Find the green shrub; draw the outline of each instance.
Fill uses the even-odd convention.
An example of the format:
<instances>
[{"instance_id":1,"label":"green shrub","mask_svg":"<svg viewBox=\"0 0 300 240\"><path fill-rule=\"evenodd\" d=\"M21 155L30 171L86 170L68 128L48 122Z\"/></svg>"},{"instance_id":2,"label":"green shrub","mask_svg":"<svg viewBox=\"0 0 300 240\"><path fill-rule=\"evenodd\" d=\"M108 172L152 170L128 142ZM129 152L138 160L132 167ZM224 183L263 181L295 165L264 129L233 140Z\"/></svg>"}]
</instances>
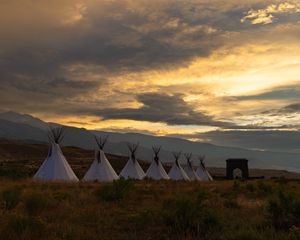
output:
<instances>
[{"instance_id":1,"label":"green shrub","mask_svg":"<svg viewBox=\"0 0 300 240\"><path fill-rule=\"evenodd\" d=\"M262 196L264 196L264 192L263 194L259 188L258 190L257 184L251 183L247 183L244 187L243 191L246 197L249 198L255 199L256 198Z\"/></svg>"},{"instance_id":2,"label":"green shrub","mask_svg":"<svg viewBox=\"0 0 300 240\"><path fill-rule=\"evenodd\" d=\"M146 209L134 215L129 217L130 221L130 222L134 223L134 225L135 231L139 232L143 232L145 229L145 227L153 225L153 223L159 225L157 226L161 226L161 219L159 213L150 209ZM155 239L153 235L152 237L154 239Z\"/></svg>"},{"instance_id":3,"label":"green shrub","mask_svg":"<svg viewBox=\"0 0 300 240\"><path fill-rule=\"evenodd\" d=\"M234 182L232 186L232 190L235 192L237 192L241 190L241 184L240 180L234 180Z\"/></svg>"},{"instance_id":4,"label":"green shrub","mask_svg":"<svg viewBox=\"0 0 300 240\"><path fill-rule=\"evenodd\" d=\"M293 226L293 225L297 225L300 224L300 198L295 193L291 192L285 192L280 190L275 196L268 201L268 211L271 217L272 222L274 226L274 227L287 229Z\"/></svg>"},{"instance_id":5,"label":"green shrub","mask_svg":"<svg viewBox=\"0 0 300 240\"><path fill-rule=\"evenodd\" d=\"M225 199L224 201L224 205L226 208L239 209L240 207L239 203L238 203L237 199L233 198L229 199Z\"/></svg>"},{"instance_id":6,"label":"green shrub","mask_svg":"<svg viewBox=\"0 0 300 240\"><path fill-rule=\"evenodd\" d=\"M204 237L210 233L220 230L221 224L217 215L214 211L203 206L195 201L189 199L183 198L181 199L176 199L170 200L165 202L162 211L163 222L170 228L172 234L179 236L199 237L200 236Z\"/></svg>"},{"instance_id":7,"label":"green shrub","mask_svg":"<svg viewBox=\"0 0 300 240\"><path fill-rule=\"evenodd\" d=\"M289 233L289 238L287 239L292 240L300 240L300 227L296 227L294 226L290 228Z\"/></svg>"},{"instance_id":8,"label":"green shrub","mask_svg":"<svg viewBox=\"0 0 300 240\"><path fill-rule=\"evenodd\" d=\"M24 202L26 211L31 215L35 215L39 213L45 209L49 206L49 201L47 197L46 196L39 193L32 193L26 197Z\"/></svg>"},{"instance_id":9,"label":"green shrub","mask_svg":"<svg viewBox=\"0 0 300 240\"><path fill-rule=\"evenodd\" d=\"M120 179L115 181L114 180L113 183L111 183L102 187L96 191L96 195L101 199L105 201L112 202L120 201L120 200L124 199L127 194L132 190L133 186L133 182L130 180L126 180L123 178Z\"/></svg>"},{"instance_id":10,"label":"green shrub","mask_svg":"<svg viewBox=\"0 0 300 240\"><path fill-rule=\"evenodd\" d=\"M2 235L3 239L9 240L22 239L40 239L43 234L45 230L45 224L41 219L33 217L29 217L20 215L13 215L9 220L3 231L1 235Z\"/></svg>"},{"instance_id":11,"label":"green shrub","mask_svg":"<svg viewBox=\"0 0 300 240\"><path fill-rule=\"evenodd\" d=\"M30 176L26 167L22 167L14 165L8 167L0 168L0 176L15 180L18 179L22 179Z\"/></svg>"},{"instance_id":12,"label":"green shrub","mask_svg":"<svg viewBox=\"0 0 300 240\"><path fill-rule=\"evenodd\" d=\"M263 238L261 234L259 233L257 229L247 228L242 227L238 229L237 229L234 231L230 231L225 234L229 236L226 236L225 239L232 240L258 240L269 239L267 238Z\"/></svg>"},{"instance_id":13,"label":"green shrub","mask_svg":"<svg viewBox=\"0 0 300 240\"><path fill-rule=\"evenodd\" d=\"M72 194L69 192L60 191L56 191L52 194L53 200L58 201L65 201L71 199L72 199Z\"/></svg>"},{"instance_id":14,"label":"green shrub","mask_svg":"<svg viewBox=\"0 0 300 240\"><path fill-rule=\"evenodd\" d=\"M207 189L203 188L200 188L197 192L197 201L200 205L201 204L207 199L208 199L209 195L209 191L208 193Z\"/></svg>"},{"instance_id":15,"label":"green shrub","mask_svg":"<svg viewBox=\"0 0 300 240\"><path fill-rule=\"evenodd\" d=\"M283 176L281 176L273 181L275 181L275 182L281 185L287 185L288 184L288 180Z\"/></svg>"},{"instance_id":16,"label":"green shrub","mask_svg":"<svg viewBox=\"0 0 300 240\"><path fill-rule=\"evenodd\" d=\"M249 183L249 184L246 185L246 189L249 193L253 193L257 190L256 189L255 185Z\"/></svg>"},{"instance_id":17,"label":"green shrub","mask_svg":"<svg viewBox=\"0 0 300 240\"><path fill-rule=\"evenodd\" d=\"M257 184L257 190L258 194L264 196L269 195L273 193L273 187L269 184L265 183L264 179L263 181L258 181Z\"/></svg>"},{"instance_id":18,"label":"green shrub","mask_svg":"<svg viewBox=\"0 0 300 240\"><path fill-rule=\"evenodd\" d=\"M6 210L10 210L16 207L20 201L22 192L20 188L17 188L13 187L15 188L10 188L6 190L2 193L2 197L4 205L4 207Z\"/></svg>"}]
</instances>

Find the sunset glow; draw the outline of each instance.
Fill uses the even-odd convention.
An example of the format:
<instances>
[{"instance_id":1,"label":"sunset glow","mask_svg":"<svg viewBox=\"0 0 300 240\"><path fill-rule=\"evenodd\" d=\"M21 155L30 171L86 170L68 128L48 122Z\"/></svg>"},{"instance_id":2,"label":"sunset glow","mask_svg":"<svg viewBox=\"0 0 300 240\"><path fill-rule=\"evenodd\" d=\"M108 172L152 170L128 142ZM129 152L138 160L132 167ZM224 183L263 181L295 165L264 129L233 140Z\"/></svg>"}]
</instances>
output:
<instances>
[{"instance_id":1,"label":"sunset glow","mask_svg":"<svg viewBox=\"0 0 300 240\"><path fill-rule=\"evenodd\" d=\"M4 111L16 111L33 115L44 120L89 129L103 129L113 131L132 131L160 135L181 135L197 133L215 130L246 129L298 129L300 117L300 6L297 0L286 0L208 1L204 0L184 1L163 0L159 1L113 1L81 0L43 1L35 2L27 0L21 1L12 0L0 3L0 25L3 38L0 39L1 97L0 108Z\"/></svg>"}]
</instances>

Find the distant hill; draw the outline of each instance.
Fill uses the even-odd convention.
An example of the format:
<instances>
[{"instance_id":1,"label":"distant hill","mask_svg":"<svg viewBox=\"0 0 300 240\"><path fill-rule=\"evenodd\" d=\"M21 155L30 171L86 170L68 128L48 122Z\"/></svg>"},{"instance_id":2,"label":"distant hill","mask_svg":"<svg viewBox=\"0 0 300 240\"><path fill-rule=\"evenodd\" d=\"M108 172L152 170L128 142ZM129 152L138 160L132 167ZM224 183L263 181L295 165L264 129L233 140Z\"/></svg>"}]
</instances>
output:
<instances>
[{"instance_id":1,"label":"distant hill","mask_svg":"<svg viewBox=\"0 0 300 240\"><path fill-rule=\"evenodd\" d=\"M19 178L31 178L45 159L48 149L48 145L39 143L39 144L28 143L18 140L0 140L0 177ZM62 150L68 161L78 177L82 178L90 165L94 158L94 150L87 150L76 147L63 147ZM300 179L300 172L299 174L281 170L251 169L250 170L250 176L264 176L267 178L283 176L287 178ZM127 157L111 154L106 154L116 172L120 173L122 169L125 165L129 157ZM225 176L225 168L208 168L213 176ZM138 159L145 172L149 168L150 163L142 159ZM171 170L169 164L164 166L167 171Z\"/></svg>"},{"instance_id":2,"label":"distant hill","mask_svg":"<svg viewBox=\"0 0 300 240\"><path fill-rule=\"evenodd\" d=\"M45 131L27 124L13 122L5 120L0 119L0 138L12 139L23 140L35 140L45 142L47 141L47 136Z\"/></svg>"},{"instance_id":3,"label":"distant hill","mask_svg":"<svg viewBox=\"0 0 300 240\"><path fill-rule=\"evenodd\" d=\"M128 152L125 142L140 142L140 147L138 153L138 157L145 160L151 161L152 157L152 152L151 147L154 145L161 145L163 149L161 156L162 161L167 162L173 162L172 151L193 152L195 164L199 164L195 155L206 155L206 162L208 166L221 167L225 167L225 160L228 158L245 158L249 159L249 165L251 168L274 169L280 169L300 172L300 153L293 153L265 151L251 150L239 148L218 146L211 144L199 142L194 142L177 138L153 136L144 134L132 133L122 133L98 131L90 131L82 128L66 127L66 135L62 145L69 146L73 146L91 150L95 148L94 135L109 135L109 142L107 146L106 151L112 154L127 156ZM10 112L0 114L0 138L32 141L47 142L47 131L49 124L31 116ZM185 163L184 157L180 160Z\"/></svg>"},{"instance_id":4,"label":"distant hill","mask_svg":"<svg viewBox=\"0 0 300 240\"><path fill-rule=\"evenodd\" d=\"M20 114L15 112L9 111L7 112L0 112L0 119L15 123L24 124L40 129L45 130L47 130L49 126L48 123L45 122L39 119L27 114Z\"/></svg>"}]
</instances>

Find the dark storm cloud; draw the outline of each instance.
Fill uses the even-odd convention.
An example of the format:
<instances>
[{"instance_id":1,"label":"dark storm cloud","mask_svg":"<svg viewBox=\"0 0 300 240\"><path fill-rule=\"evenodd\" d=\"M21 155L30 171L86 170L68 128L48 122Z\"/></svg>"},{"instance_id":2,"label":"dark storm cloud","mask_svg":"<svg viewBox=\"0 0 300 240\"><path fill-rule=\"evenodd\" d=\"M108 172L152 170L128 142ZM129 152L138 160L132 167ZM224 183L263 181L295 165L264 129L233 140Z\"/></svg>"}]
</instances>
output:
<instances>
[{"instance_id":1,"label":"dark storm cloud","mask_svg":"<svg viewBox=\"0 0 300 240\"><path fill-rule=\"evenodd\" d=\"M126 2L110 1L88 5L82 15L82 20L77 24L69 26L49 26L43 22L49 30L46 34L41 34L37 43L35 39L28 43L6 48L0 55L0 67L2 74L7 74L12 78L11 73L24 74L48 74L53 72L63 74L61 67L76 63L87 64L97 64L115 71L126 70L137 71L143 69L164 68L176 65L181 65L194 58L208 56L211 52L227 43L229 31L237 31L245 27L239 20L250 5L233 5L233 9L228 7L221 11L219 4L208 4L200 1L157 1L157 5L144 2L139 7ZM22 42L22 38L18 41Z\"/></svg>"},{"instance_id":2,"label":"dark storm cloud","mask_svg":"<svg viewBox=\"0 0 300 240\"><path fill-rule=\"evenodd\" d=\"M144 105L139 108L106 109L98 110L94 110L86 112L83 109L83 113L93 114L101 117L104 119L126 119L142 121L158 122L162 122L171 125L195 125L218 126L232 126L233 124L226 122L214 120L211 116L194 110L194 108L187 103L182 99L183 95L172 95L152 93L142 94L137 96L137 100Z\"/></svg>"},{"instance_id":3,"label":"dark storm cloud","mask_svg":"<svg viewBox=\"0 0 300 240\"><path fill-rule=\"evenodd\" d=\"M171 2L159 9L159 7L153 9L154 13L137 7L136 11L116 2L112 2L101 7L104 15L97 14L96 9L88 9L86 14L88 22L94 30L86 33L84 36L76 36L68 46L63 49L63 56L68 61L76 61L100 64L110 69L116 70L120 69L136 70L166 67L176 65L188 61L197 56L207 56L216 48L222 46L222 42L219 38L222 32L208 32L209 22L207 18L190 18L191 10L187 9L187 3ZM196 4L190 3L191 7ZM212 43L211 38L215 38ZM117 19L114 15L118 15Z\"/></svg>"},{"instance_id":4,"label":"dark storm cloud","mask_svg":"<svg viewBox=\"0 0 300 240\"><path fill-rule=\"evenodd\" d=\"M295 104L291 104L286 106L279 111L279 112L284 113L300 113L300 103L293 103Z\"/></svg>"},{"instance_id":5,"label":"dark storm cloud","mask_svg":"<svg viewBox=\"0 0 300 240\"><path fill-rule=\"evenodd\" d=\"M74 25L66 26L56 26L43 22L49 30L46 34L40 34L38 43L32 40L32 43L21 45L6 49L2 54L0 64L1 74L5 74L11 78L15 78L10 73L38 75L52 73L63 74L62 66L75 63L92 64L97 64L116 71L127 69L136 71L141 69L160 68L182 64L196 57L207 56L214 50L224 45L229 40L222 35L228 35L229 31L238 31L244 27L240 20L245 11L249 9L250 4L225 6L221 12L219 4L210 4L200 1L157 1L151 4L147 2L135 5L129 2L107 1L86 5L86 9L82 13L82 20ZM259 7L262 3L251 6ZM57 18L53 22L57 23Z\"/></svg>"},{"instance_id":6,"label":"dark storm cloud","mask_svg":"<svg viewBox=\"0 0 300 240\"><path fill-rule=\"evenodd\" d=\"M91 108L90 113L101 116L105 119L131 119L144 121L163 122L168 124L228 126L227 122L217 121L206 113L199 113L184 101L180 95L148 94L138 95L137 100L144 105L136 110L132 108L95 110L94 104L102 108L104 99L107 106L111 99L101 92L116 93L115 89L111 91L109 79L122 74L148 70L168 70L186 66L195 58L207 57L216 50L229 45L236 46L245 44L253 36L258 36L256 30L269 28L265 26L255 26L239 21L250 8L258 9L267 7L272 1L213 1L177 1L167 0L145 1L96 1L64 0L48 1L12 0L0 3L0 25L1 29L0 48L0 93L2 97L0 107L17 111L67 113L79 113L86 108ZM102 90L97 99L91 97L91 92L96 92ZM120 88L126 79L120 79ZM239 37L249 30L246 37ZM95 66L93 70L87 69L90 65Z\"/></svg>"},{"instance_id":7,"label":"dark storm cloud","mask_svg":"<svg viewBox=\"0 0 300 240\"><path fill-rule=\"evenodd\" d=\"M296 113L300 113L300 103L292 103L294 104L290 104L278 109L272 109L261 112L261 114L273 116L281 116L283 115L290 118L294 118L293 114ZM294 126L289 126L292 127Z\"/></svg>"},{"instance_id":8,"label":"dark storm cloud","mask_svg":"<svg viewBox=\"0 0 300 240\"><path fill-rule=\"evenodd\" d=\"M187 3L176 3L166 2L158 6L151 4L149 12L144 6L133 6L126 2L112 1L88 5L82 15L82 20L72 25L61 25L62 13L55 18L56 12L51 4L42 7L43 11L48 8L51 13L47 17L48 11L39 22L33 12L23 13L33 4L29 1L25 1L28 5L19 15L25 17L21 19L16 18L11 24L16 24L7 29L7 39L11 34L16 38L6 41L0 39L0 82L3 98L9 90L13 94L23 91L12 99L8 96L2 103L7 108L11 104L12 110L24 109L24 100L27 99L27 105L33 104L37 98L45 107L49 107L49 99L54 95L61 98L66 98L66 93L73 97L84 97L103 85L103 80L90 81L89 76L82 76L80 82L75 75L76 81L72 81L68 67L75 64L84 65L92 64L105 69L111 75L118 74L123 71L136 71L148 69L163 68L184 64L195 56L207 56L215 49L222 45L218 32L208 31L209 27L203 18L198 18L188 16L192 11ZM32 111L37 104L29 108ZM61 7L67 9L68 4ZM195 3L191 3L191 9ZM58 110L63 106L57 106ZM19 99L19 106L16 105ZM216 39L212 42L212 37ZM43 19L49 19L47 22Z\"/></svg>"},{"instance_id":9,"label":"dark storm cloud","mask_svg":"<svg viewBox=\"0 0 300 240\"><path fill-rule=\"evenodd\" d=\"M52 95L59 95L64 93L70 95L68 96L76 95L80 93L85 93L97 89L105 80L103 82L87 81L71 80L63 78L55 78L51 80L49 79L44 79L44 81L41 79L29 79L23 75L22 82L15 79L10 82L10 86L22 91L26 91L42 93Z\"/></svg>"},{"instance_id":10,"label":"dark storm cloud","mask_svg":"<svg viewBox=\"0 0 300 240\"><path fill-rule=\"evenodd\" d=\"M249 125L241 125L231 126L226 129L228 129L232 130L236 129L243 130L266 130L283 129L289 129L297 127L298 126L292 125L281 125L275 126L270 125L266 126L267 125L248 124Z\"/></svg>"},{"instance_id":11,"label":"dark storm cloud","mask_svg":"<svg viewBox=\"0 0 300 240\"><path fill-rule=\"evenodd\" d=\"M204 19L188 19L186 15L192 11L183 12L181 9L182 5L186 7L186 3L182 4L175 4L175 7L171 7L171 2L161 9L152 9L158 11L157 17L151 12L144 10L140 13L138 7L135 12L124 3L116 2L103 2L103 4L93 5L95 7L88 6L83 16L82 24L72 26L56 27L55 30L49 29L53 34L53 43L41 35L39 43L22 45L15 48L7 49L2 53L0 70L1 68L2 72L25 74L26 73L36 74L38 73L61 72L61 66L75 63L98 64L110 69L119 70L127 69L134 70L154 68L164 66L179 64L196 56L207 56L210 52L221 44L217 39L219 33L207 33L205 28L196 29L188 33L183 31L204 24ZM178 23L174 28L166 26L175 18ZM216 37L215 42L210 42L211 37ZM58 34L60 41L56 40ZM48 34L45 37L52 38Z\"/></svg>"}]
</instances>

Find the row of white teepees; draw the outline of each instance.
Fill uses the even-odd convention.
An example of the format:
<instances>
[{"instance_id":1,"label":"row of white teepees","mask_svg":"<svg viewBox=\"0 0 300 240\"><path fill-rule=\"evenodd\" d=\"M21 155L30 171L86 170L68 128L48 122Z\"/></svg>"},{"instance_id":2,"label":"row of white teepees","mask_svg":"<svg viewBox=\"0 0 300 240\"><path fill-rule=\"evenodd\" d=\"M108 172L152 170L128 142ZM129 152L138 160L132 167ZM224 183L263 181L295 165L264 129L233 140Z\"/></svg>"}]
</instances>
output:
<instances>
[{"instance_id":1,"label":"row of white teepees","mask_svg":"<svg viewBox=\"0 0 300 240\"><path fill-rule=\"evenodd\" d=\"M202 181L211 181L213 180L206 168L204 162L204 157L200 157L200 165L195 171L191 161L192 154L184 154L188 164L184 170L179 161L180 153L173 153L175 161L169 173L166 172L159 158L159 153L162 147L153 147L154 157L152 162L146 173L144 172L136 158L136 154L139 144L128 144L128 148L130 152L130 156L128 161L123 169L120 173L120 176L117 175L104 153L103 149L107 141L107 137L103 138L99 137L100 138L95 137L98 148L96 151L95 158L82 180L85 181L89 181L110 182L119 179L119 177L136 179L150 178L156 180L182 180L189 181L193 180ZM37 172L34 176L34 179L44 181L66 181L73 182L79 180L71 168L64 156L59 145L63 138L64 137L62 128L50 129L49 136L49 149L47 157Z\"/></svg>"}]
</instances>

